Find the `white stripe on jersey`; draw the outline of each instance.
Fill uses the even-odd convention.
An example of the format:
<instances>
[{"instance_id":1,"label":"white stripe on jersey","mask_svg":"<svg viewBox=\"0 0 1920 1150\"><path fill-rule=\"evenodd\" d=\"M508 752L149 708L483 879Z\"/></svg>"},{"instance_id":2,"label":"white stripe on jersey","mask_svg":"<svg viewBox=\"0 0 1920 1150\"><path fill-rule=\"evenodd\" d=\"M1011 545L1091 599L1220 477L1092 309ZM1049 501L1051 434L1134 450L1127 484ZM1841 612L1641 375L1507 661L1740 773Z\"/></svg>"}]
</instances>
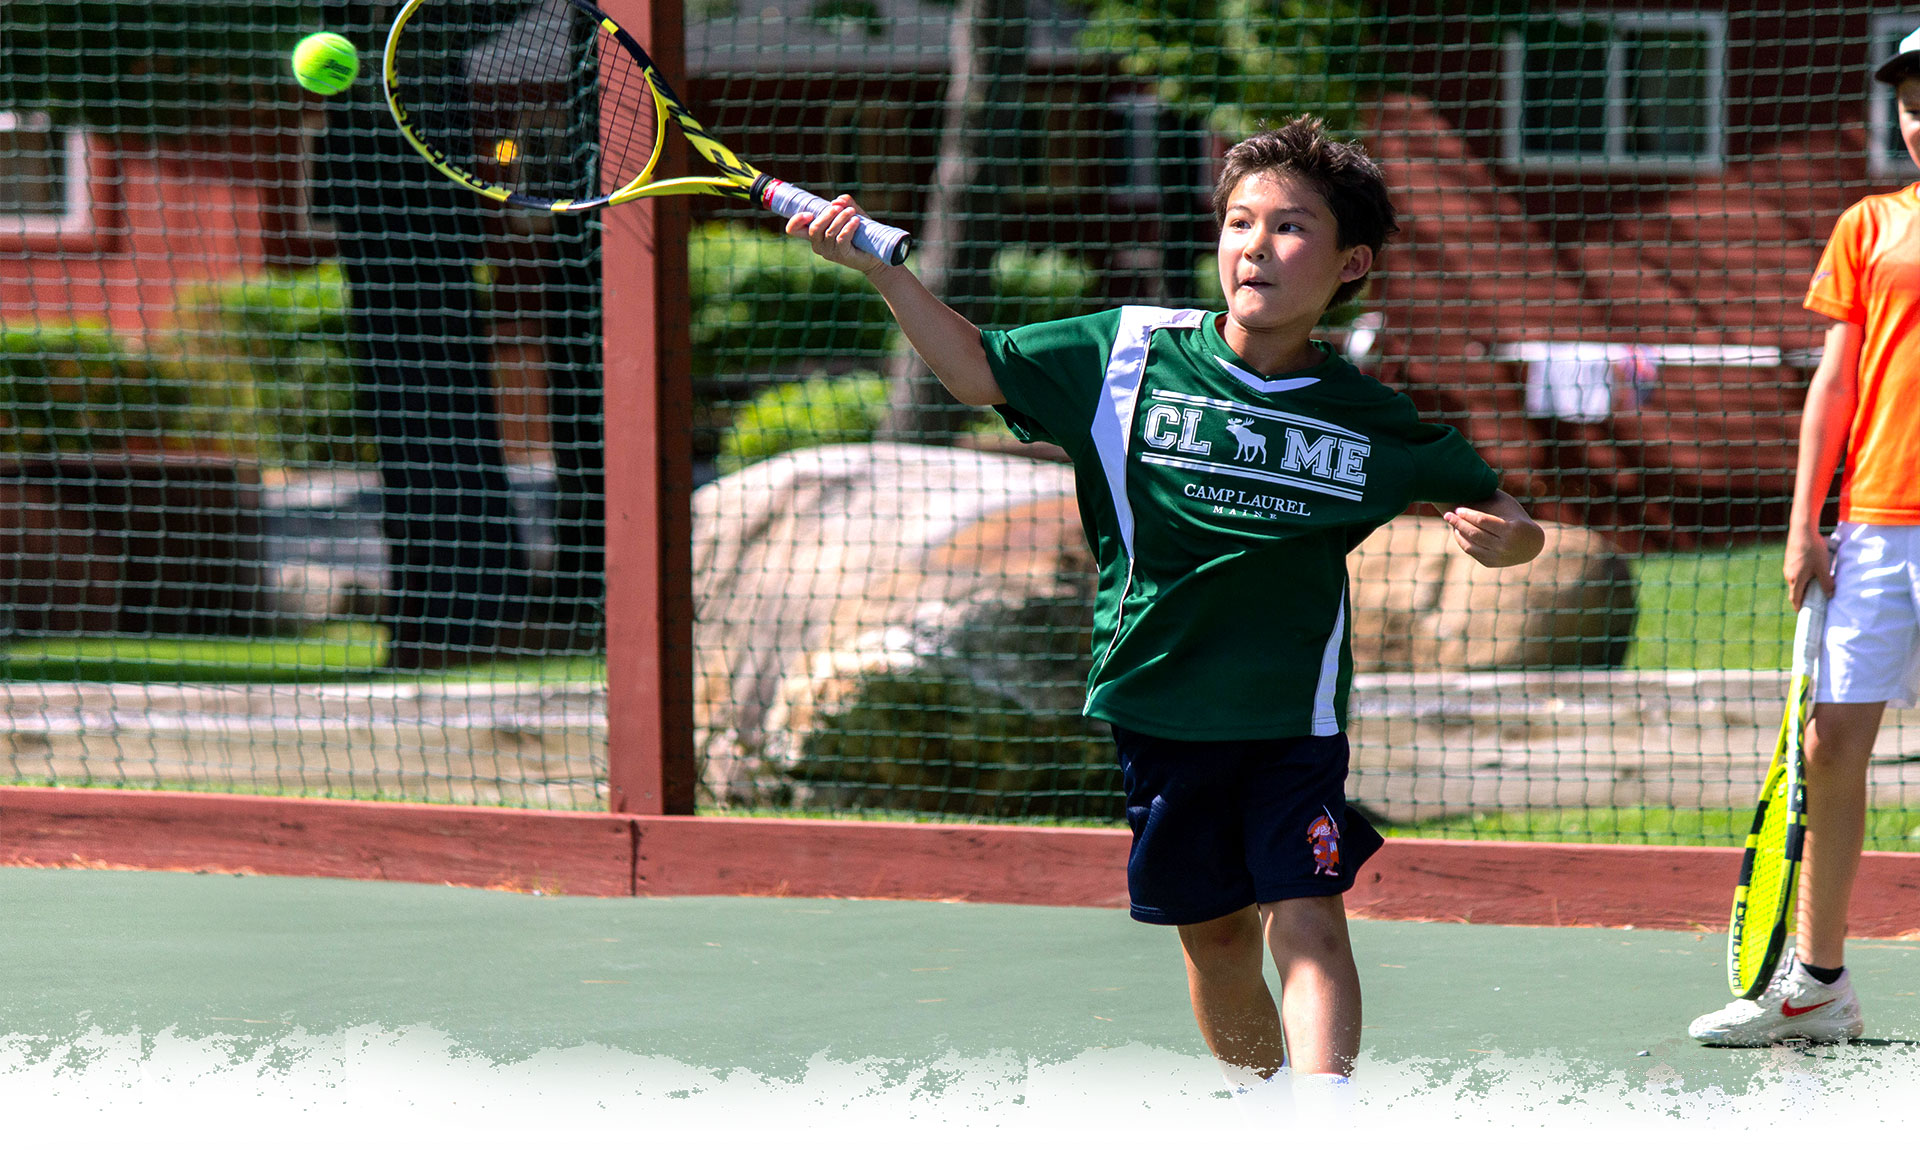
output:
<instances>
[{"instance_id":1,"label":"white stripe on jersey","mask_svg":"<svg viewBox=\"0 0 1920 1150\"><path fill-rule=\"evenodd\" d=\"M1090 430L1109 488L1123 546L1131 560L1134 548L1134 521L1126 487L1126 467L1134 413L1145 372L1153 332L1162 328L1198 328L1206 313L1199 309L1176 310L1157 307L1127 306L1121 309L1118 329L1107 365L1102 401L1096 407Z\"/></svg>"},{"instance_id":2,"label":"white stripe on jersey","mask_svg":"<svg viewBox=\"0 0 1920 1150\"><path fill-rule=\"evenodd\" d=\"M1277 394L1309 386L1320 381L1319 376L1292 377L1268 380L1243 369L1216 355L1214 359L1219 366L1247 387L1264 394Z\"/></svg>"},{"instance_id":3,"label":"white stripe on jersey","mask_svg":"<svg viewBox=\"0 0 1920 1150\"><path fill-rule=\"evenodd\" d=\"M1314 700L1311 733L1316 736L1337 735L1341 729L1335 705L1346 621L1347 591L1344 582L1339 607L1330 636L1324 649Z\"/></svg>"}]
</instances>

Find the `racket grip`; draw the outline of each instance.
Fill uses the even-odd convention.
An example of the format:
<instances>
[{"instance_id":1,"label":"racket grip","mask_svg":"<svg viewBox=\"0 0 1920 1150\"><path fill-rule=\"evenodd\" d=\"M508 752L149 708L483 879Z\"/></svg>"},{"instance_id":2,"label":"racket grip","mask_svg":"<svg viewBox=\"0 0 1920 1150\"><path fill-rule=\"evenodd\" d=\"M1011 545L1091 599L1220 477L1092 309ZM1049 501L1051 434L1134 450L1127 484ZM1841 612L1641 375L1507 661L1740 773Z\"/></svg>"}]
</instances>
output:
<instances>
[{"instance_id":1,"label":"racket grip","mask_svg":"<svg viewBox=\"0 0 1920 1150\"><path fill-rule=\"evenodd\" d=\"M830 206L830 201L783 181L762 174L753 189L753 194L768 210L789 218L804 212L817 214ZM852 246L895 266L902 264L909 254L911 240L910 233L861 216Z\"/></svg>"}]
</instances>

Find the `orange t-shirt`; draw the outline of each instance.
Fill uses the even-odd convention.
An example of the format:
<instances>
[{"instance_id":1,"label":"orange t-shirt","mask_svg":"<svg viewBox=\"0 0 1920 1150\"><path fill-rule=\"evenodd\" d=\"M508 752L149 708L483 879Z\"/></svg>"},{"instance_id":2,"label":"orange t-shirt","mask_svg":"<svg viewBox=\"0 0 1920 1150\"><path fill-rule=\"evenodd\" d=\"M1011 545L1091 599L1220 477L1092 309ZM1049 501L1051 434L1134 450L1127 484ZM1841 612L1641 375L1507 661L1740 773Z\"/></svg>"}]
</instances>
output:
<instances>
[{"instance_id":1,"label":"orange t-shirt","mask_svg":"<svg viewBox=\"0 0 1920 1150\"><path fill-rule=\"evenodd\" d=\"M1889 525L1920 525L1920 187L1920 183L1894 193L1866 197L1843 214L1835 227L1803 302L1807 310L1863 328L1855 412L1849 433L1839 517L1844 521Z\"/></svg>"}]
</instances>

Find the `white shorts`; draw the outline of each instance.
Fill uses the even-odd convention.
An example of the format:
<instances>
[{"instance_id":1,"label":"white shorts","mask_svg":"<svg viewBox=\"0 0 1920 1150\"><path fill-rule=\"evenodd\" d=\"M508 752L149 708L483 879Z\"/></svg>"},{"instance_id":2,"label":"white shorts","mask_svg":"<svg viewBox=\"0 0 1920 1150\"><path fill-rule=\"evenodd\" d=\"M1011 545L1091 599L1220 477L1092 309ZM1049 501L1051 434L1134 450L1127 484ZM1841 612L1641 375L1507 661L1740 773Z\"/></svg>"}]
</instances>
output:
<instances>
[{"instance_id":1,"label":"white shorts","mask_svg":"<svg viewBox=\"0 0 1920 1150\"><path fill-rule=\"evenodd\" d=\"M1892 526L1842 522L1835 533L1835 593L1829 607L1823 647L1823 668L1816 694L1817 702L1858 703L1886 702L1896 708L1912 707L1920 696L1920 526Z\"/></svg>"}]
</instances>

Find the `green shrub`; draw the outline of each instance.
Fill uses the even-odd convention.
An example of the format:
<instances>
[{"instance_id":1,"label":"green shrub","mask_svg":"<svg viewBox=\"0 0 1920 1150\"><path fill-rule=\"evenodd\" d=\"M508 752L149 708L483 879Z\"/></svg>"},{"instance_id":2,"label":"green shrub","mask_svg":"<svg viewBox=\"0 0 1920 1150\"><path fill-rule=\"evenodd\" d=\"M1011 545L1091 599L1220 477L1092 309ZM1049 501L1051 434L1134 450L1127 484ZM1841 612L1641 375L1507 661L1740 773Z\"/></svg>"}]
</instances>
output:
<instances>
[{"instance_id":1,"label":"green shrub","mask_svg":"<svg viewBox=\"0 0 1920 1150\"><path fill-rule=\"evenodd\" d=\"M992 280L994 297L982 326L1010 327L1085 314L1101 306L1096 296L1097 274L1089 264L1058 249L1034 249L1014 247L1001 250L995 257Z\"/></svg>"},{"instance_id":2,"label":"green shrub","mask_svg":"<svg viewBox=\"0 0 1920 1150\"><path fill-rule=\"evenodd\" d=\"M807 245L795 239L735 223L711 223L694 228L689 245L693 362L696 378L738 380L798 361L864 361L873 366L887 351L896 328L887 307L861 274L817 258Z\"/></svg>"},{"instance_id":3,"label":"green shrub","mask_svg":"<svg viewBox=\"0 0 1920 1150\"><path fill-rule=\"evenodd\" d=\"M716 467L724 474L795 449L826 444L870 441L886 413L890 389L886 379L869 374L834 378L817 377L804 382L786 383L768 389L740 409L724 436Z\"/></svg>"},{"instance_id":4,"label":"green shrub","mask_svg":"<svg viewBox=\"0 0 1920 1150\"><path fill-rule=\"evenodd\" d=\"M0 450L18 453L113 451L142 446L153 447L189 427L188 390L174 364L135 349L97 323L69 321L0 328Z\"/></svg>"},{"instance_id":5,"label":"green shrub","mask_svg":"<svg viewBox=\"0 0 1920 1150\"><path fill-rule=\"evenodd\" d=\"M372 460L373 447L356 409L355 375L349 342L348 289L336 263L307 270L256 275L183 289L178 298L181 335L188 364L199 382L203 431L237 449L272 463L305 465Z\"/></svg>"},{"instance_id":6,"label":"green shrub","mask_svg":"<svg viewBox=\"0 0 1920 1150\"><path fill-rule=\"evenodd\" d=\"M689 248L694 374L701 379L741 382L797 362L834 363L840 368L877 365L894 344L897 329L884 302L859 273L818 259L806 245L794 239L738 223L709 223L693 229ZM993 280L994 298L986 307L982 326L1005 327L1081 314L1098 306L1096 272L1084 261L1054 249L1007 248L996 255Z\"/></svg>"},{"instance_id":7,"label":"green shrub","mask_svg":"<svg viewBox=\"0 0 1920 1150\"><path fill-rule=\"evenodd\" d=\"M708 372L727 364L744 376L754 356L774 356L766 349L779 348L784 359L802 358L801 347L819 357L885 354L887 336L896 329L884 304L861 275L817 259L802 243L729 225L710 225L697 232L693 248L696 363ZM722 474L803 446L870 441L888 412L891 385L877 374L867 372L836 376L822 375L769 387L738 409L722 436L716 464ZM1093 307L1097 277L1090 265L1058 251L1009 248L995 258L994 299L987 326L1010 326L1082 314ZM988 413L971 428L977 433L1004 431L998 418ZM832 318L849 310L858 314L857 330L849 335ZM785 301L768 296L784 282L793 295ZM744 268L727 267L724 260L744 254ZM855 346L852 335L868 342Z\"/></svg>"}]
</instances>

